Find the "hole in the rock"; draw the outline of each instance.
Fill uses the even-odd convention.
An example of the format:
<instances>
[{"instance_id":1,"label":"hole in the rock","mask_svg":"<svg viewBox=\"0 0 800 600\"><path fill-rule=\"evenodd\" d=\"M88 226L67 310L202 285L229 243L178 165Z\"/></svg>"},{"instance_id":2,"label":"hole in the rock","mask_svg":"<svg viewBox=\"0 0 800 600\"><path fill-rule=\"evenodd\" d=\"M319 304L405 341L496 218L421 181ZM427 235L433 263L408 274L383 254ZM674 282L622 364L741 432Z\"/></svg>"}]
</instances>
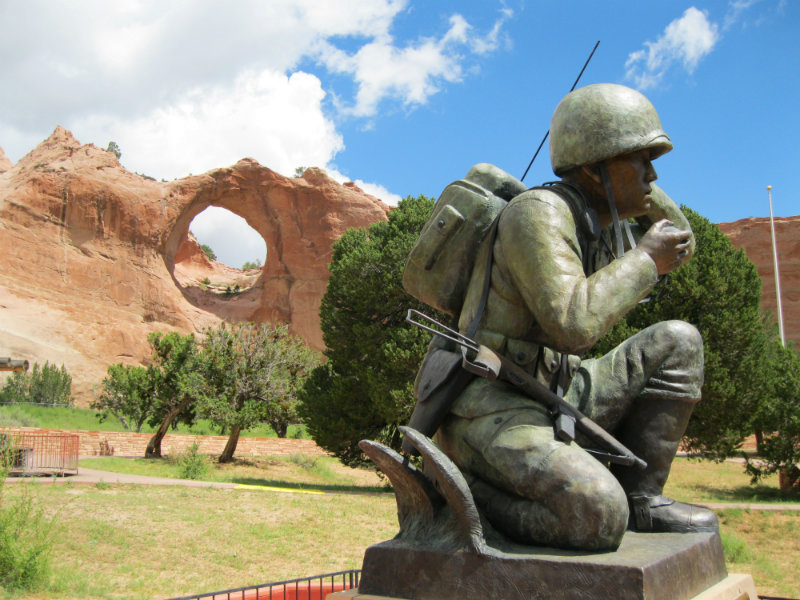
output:
<instances>
[{"instance_id":1,"label":"hole in the rock","mask_svg":"<svg viewBox=\"0 0 800 600\"><path fill-rule=\"evenodd\" d=\"M218 296L222 299L233 299L245 293L259 283L267 256L266 244L262 236L241 217L224 208L211 206L195 216L190 225L189 230L177 253L175 261L175 277L186 293L191 290L207 296Z\"/></svg>"}]
</instances>

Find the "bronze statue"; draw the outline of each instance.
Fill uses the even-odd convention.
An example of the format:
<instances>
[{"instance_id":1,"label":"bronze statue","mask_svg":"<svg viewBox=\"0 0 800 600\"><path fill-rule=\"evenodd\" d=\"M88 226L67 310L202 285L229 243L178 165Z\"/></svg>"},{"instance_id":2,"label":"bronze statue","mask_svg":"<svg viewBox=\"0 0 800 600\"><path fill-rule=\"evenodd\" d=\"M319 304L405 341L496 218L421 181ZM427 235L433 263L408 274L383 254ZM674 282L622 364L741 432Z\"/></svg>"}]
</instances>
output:
<instances>
[{"instance_id":1,"label":"bronze statue","mask_svg":"<svg viewBox=\"0 0 800 600\"><path fill-rule=\"evenodd\" d=\"M554 414L511 383L455 374L461 388L433 424L438 445L463 473L478 509L495 529L517 543L583 550L612 550L618 547L626 530L661 532L716 532L717 520L711 511L661 496L669 470L695 403L699 400L703 377L703 344L695 327L679 321L659 323L637 334L600 359L580 360L580 356L652 291L662 277L692 258L695 242L688 222L674 202L653 183L657 177L652 161L673 148L651 103L641 93L621 85L601 84L583 87L567 95L556 108L551 125L550 148L552 168L562 180L551 186L526 190L517 180L495 169L488 178L473 170L469 179L500 195L514 190L513 199L500 209L496 224L475 261L459 317L459 330L514 363L608 431L647 464L646 468L603 464L578 444L562 441L554 429ZM416 381L436 388L452 372L427 359ZM425 432L425 408L420 401L410 425ZM437 225L446 230L445 215ZM431 353L443 346L434 342Z\"/></svg>"}]
</instances>

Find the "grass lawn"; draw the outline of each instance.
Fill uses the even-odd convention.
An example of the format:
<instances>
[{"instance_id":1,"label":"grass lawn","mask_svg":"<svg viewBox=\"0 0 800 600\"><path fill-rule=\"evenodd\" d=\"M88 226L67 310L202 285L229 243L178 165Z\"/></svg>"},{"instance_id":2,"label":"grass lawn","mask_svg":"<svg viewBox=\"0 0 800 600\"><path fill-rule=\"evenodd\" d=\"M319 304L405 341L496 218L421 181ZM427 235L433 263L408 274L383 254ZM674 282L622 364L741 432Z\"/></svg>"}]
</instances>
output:
<instances>
[{"instance_id":1,"label":"grass lawn","mask_svg":"<svg viewBox=\"0 0 800 600\"><path fill-rule=\"evenodd\" d=\"M156 486L48 484L45 480L31 485L5 485L3 495L20 494L24 486L32 490L37 502L56 517L59 529L54 549L54 574L49 591L17 596L23 600L88 598L113 599L161 598L203 592L360 567L365 547L391 537L397 532L396 505L392 494L374 492L382 483L369 471L347 469L331 459L298 457L237 460L233 465L213 466L206 479L243 482L289 488L303 486L324 490L336 488L349 491L310 494L301 489L248 489L222 490ZM753 574L759 594L799 598L800 512L726 510L718 511L729 571ZM770 486L743 496L749 480L738 464L699 463L678 458L667 491L682 500L729 501L780 501ZM145 474L168 476L177 467L168 460L102 458L80 463L85 467L133 470Z\"/></svg>"},{"instance_id":2,"label":"grass lawn","mask_svg":"<svg viewBox=\"0 0 800 600\"><path fill-rule=\"evenodd\" d=\"M664 493L669 496L681 501L690 502L770 503L800 503L800 497L797 493L787 494L781 493L777 474L763 479L758 485L751 485L749 476L744 473L744 464L735 462L716 463L678 457L674 462Z\"/></svg>"},{"instance_id":3,"label":"grass lawn","mask_svg":"<svg viewBox=\"0 0 800 600\"><path fill-rule=\"evenodd\" d=\"M121 422L113 418L100 422L96 411L89 409L27 405L0 405L0 425L11 427L33 427L72 430L122 432L126 431ZM175 431L171 429L170 433L201 435L220 435L220 431L209 420L199 419L192 427L180 423ZM276 437L274 430L265 424L241 432L241 437ZM307 437L304 425L290 425L287 434L290 438ZM154 433L157 428L145 424L142 429L142 433Z\"/></svg>"}]
</instances>

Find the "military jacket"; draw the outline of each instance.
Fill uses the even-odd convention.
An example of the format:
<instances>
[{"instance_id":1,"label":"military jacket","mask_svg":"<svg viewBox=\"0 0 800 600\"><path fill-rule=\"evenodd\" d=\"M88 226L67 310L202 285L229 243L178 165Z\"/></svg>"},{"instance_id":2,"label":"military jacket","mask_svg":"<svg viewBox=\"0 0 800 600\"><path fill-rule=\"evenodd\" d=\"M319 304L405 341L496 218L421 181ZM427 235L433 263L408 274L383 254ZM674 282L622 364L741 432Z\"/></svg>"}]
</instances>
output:
<instances>
[{"instance_id":1,"label":"military jacket","mask_svg":"<svg viewBox=\"0 0 800 600\"><path fill-rule=\"evenodd\" d=\"M550 384L559 367L561 353L570 354L568 378L574 374L580 363L579 355L587 350L641 300L649 294L659 279L655 262L642 249L629 249L620 259L613 256L611 226L598 235L582 225L580 211L576 212L565 199L553 191L536 188L515 197L501 214L493 250L488 298L476 337L477 341L510 358L546 384ZM668 217L680 228L690 229L688 223L678 208L661 189L653 185L651 210L647 216L638 220L635 235L641 236L653 222ZM460 330L465 331L476 312L485 275L486 262L479 254L459 322ZM468 413L485 412L475 407ZM584 258L588 264L585 273Z\"/></svg>"}]
</instances>

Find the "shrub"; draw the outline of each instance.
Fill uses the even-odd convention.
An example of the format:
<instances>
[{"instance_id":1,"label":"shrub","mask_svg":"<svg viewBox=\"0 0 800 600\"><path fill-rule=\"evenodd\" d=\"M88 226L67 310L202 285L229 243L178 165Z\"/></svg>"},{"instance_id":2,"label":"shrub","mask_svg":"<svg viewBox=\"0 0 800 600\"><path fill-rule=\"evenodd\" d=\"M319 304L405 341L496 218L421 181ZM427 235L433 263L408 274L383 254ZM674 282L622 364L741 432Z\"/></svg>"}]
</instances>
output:
<instances>
[{"instance_id":1,"label":"shrub","mask_svg":"<svg viewBox=\"0 0 800 600\"><path fill-rule=\"evenodd\" d=\"M253 261L246 261L242 266L242 270L247 270L259 268L262 266L261 260L260 259L256 259Z\"/></svg>"},{"instance_id":2,"label":"shrub","mask_svg":"<svg viewBox=\"0 0 800 600\"><path fill-rule=\"evenodd\" d=\"M26 412L22 406L0 406L0 420L4 427L37 427L38 423L36 419Z\"/></svg>"},{"instance_id":3,"label":"shrub","mask_svg":"<svg viewBox=\"0 0 800 600\"><path fill-rule=\"evenodd\" d=\"M302 454L298 453L294 453L289 456L289 462L301 467L302 468L307 470L311 470L317 467L319 457Z\"/></svg>"},{"instance_id":4,"label":"shrub","mask_svg":"<svg viewBox=\"0 0 800 600\"><path fill-rule=\"evenodd\" d=\"M27 484L20 484L18 489L20 493L10 499L4 496L4 480L8 473L13 450L9 444L5 444L0 449L0 586L9 591L21 590L30 591L45 588L50 578L50 565L54 531L54 520L46 515L43 510L31 495L31 487Z\"/></svg>"},{"instance_id":5,"label":"shrub","mask_svg":"<svg viewBox=\"0 0 800 600\"><path fill-rule=\"evenodd\" d=\"M200 247L205 254L209 260L214 261L218 258L213 250L209 245L205 244L200 244Z\"/></svg>"},{"instance_id":6,"label":"shrub","mask_svg":"<svg viewBox=\"0 0 800 600\"><path fill-rule=\"evenodd\" d=\"M199 453L199 445L195 442L191 447L179 455L177 459L177 463L179 467L179 474L182 479L189 479L194 480L202 478L209 470L209 461L207 456Z\"/></svg>"},{"instance_id":7,"label":"shrub","mask_svg":"<svg viewBox=\"0 0 800 600\"><path fill-rule=\"evenodd\" d=\"M107 147L107 151L112 152L116 157L118 161L121 157L121 151L119 145L114 141L110 141Z\"/></svg>"}]
</instances>

